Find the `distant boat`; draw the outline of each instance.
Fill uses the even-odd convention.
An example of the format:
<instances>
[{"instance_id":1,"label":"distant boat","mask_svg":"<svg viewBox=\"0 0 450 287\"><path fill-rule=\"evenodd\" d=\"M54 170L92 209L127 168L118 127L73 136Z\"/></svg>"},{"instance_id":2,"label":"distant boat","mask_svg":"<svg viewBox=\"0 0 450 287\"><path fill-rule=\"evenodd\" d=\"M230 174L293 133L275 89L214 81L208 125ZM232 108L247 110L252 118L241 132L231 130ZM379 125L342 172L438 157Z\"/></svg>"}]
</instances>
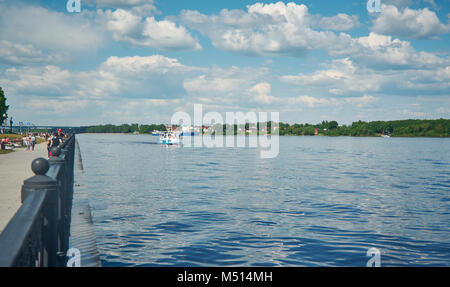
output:
<instances>
[{"instance_id":1,"label":"distant boat","mask_svg":"<svg viewBox=\"0 0 450 287\"><path fill-rule=\"evenodd\" d=\"M161 132L159 131L153 131L152 134L152 136L160 136L161 134Z\"/></svg>"},{"instance_id":2,"label":"distant boat","mask_svg":"<svg viewBox=\"0 0 450 287\"><path fill-rule=\"evenodd\" d=\"M183 136L197 136L199 135L199 131L195 128L193 128L190 126L182 126L181 129L180 137Z\"/></svg>"},{"instance_id":3,"label":"distant boat","mask_svg":"<svg viewBox=\"0 0 450 287\"><path fill-rule=\"evenodd\" d=\"M390 138L390 136L385 134L384 134L382 135L381 136L381 137L386 138Z\"/></svg>"},{"instance_id":4,"label":"distant boat","mask_svg":"<svg viewBox=\"0 0 450 287\"><path fill-rule=\"evenodd\" d=\"M176 133L172 132L164 132L161 136L158 141L159 144L173 145L177 145L181 143L179 138Z\"/></svg>"}]
</instances>

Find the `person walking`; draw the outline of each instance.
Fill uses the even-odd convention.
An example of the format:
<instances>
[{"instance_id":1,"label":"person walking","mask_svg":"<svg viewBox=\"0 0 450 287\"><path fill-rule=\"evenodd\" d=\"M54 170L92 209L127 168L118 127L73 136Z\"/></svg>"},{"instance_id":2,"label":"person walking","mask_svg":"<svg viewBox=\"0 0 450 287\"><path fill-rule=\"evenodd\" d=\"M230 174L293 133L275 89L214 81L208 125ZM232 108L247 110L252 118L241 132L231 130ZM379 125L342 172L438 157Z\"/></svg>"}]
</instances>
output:
<instances>
[{"instance_id":1,"label":"person walking","mask_svg":"<svg viewBox=\"0 0 450 287\"><path fill-rule=\"evenodd\" d=\"M30 149L30 136L28 135L26 135L25 140L26 150L29 151Z\"/></svg>"},{"instance_id":2,"label":"person walking","mask_svg":"<svg viewBox=\"0 0 450 287\"><path fill-rule=\"evenodd\" d=\"M52 136L48 135L46 137L47 150L48 152L48 157L52 156L51 155L50 148L51 150L51 142Z\"/></svg>"},{"instance_id":3,"label":"person walking","mask_svg":"<svg viewBox=\"0 0 450 287\"><path fill-rule=\"evenodd\" d=\"M31 148L33 152L35 147L36 141L36 135L34 134L32 134L30 139L31 143Z\"/></svg>"}]
</instances>

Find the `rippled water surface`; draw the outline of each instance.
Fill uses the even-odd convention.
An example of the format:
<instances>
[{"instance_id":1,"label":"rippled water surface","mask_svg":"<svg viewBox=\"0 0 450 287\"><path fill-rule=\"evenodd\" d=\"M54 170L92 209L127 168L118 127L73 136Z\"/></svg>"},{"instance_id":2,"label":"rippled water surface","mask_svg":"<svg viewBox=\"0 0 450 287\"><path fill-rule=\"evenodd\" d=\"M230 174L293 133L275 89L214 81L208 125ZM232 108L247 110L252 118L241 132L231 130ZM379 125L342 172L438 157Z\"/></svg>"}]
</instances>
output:
<instances>
[{"instance_id":1,"label":"rippled water surface","mask_svg":"<svg viewBox=\"0 0 450 287\"><path fill-rule=\"evenodd\" d=\"M365 266L368 259L366 255L368 248L375 247L381 250L381 266L450 266L450 139L418 138L288 137L280 137L280 153L275 159L261 159L257 148L183 148L156 144L156 138L149 135L100 135L82 134L77 136L82 154L86 180L100 255L104 266Z\"/></svg>"}]
</instances>

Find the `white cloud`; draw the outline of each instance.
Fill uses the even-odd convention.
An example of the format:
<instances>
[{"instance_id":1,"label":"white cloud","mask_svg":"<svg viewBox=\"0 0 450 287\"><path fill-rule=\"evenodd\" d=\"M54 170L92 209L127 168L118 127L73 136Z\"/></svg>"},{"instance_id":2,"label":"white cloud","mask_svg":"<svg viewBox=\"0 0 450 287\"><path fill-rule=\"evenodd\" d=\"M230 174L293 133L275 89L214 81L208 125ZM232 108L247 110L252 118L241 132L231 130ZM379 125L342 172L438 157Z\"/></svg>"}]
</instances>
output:
<instances>
[{"instance_id":1,"label":"white cloud","mask_svg":"<svg viewBox=\"0 0 450 287\"><path fill-rule=\"evenodd\" d=\"M309 107L307 108L324 107L338 107L346 105L351 105L360 108L371 106L375 103L379 101L379 98L369 95L365 95L358 97L352 97L338 98L332 97L324 98L314 97L306 95L295 97L289 97L286 99L279 99L279 103L283 103L287 101L289 108L296 107L296 106L300 108Z\"/></svg>"},{"instance_id":2,"label":"white cloud","mask_svg":"<svg viewBox=\"0 0 450 287\"><path fill-rule=\"evenodd\" d=\"M251 88L249 89L249 93L251 97L251 100L258 103L269 104L276 102L278 99L275 97L271 95L271 85L266 82L262 82L255 85Z\"/></svg>"},{"instance_id":3,"label":"white cloud","mask_svg":"<svg viewBox=\"0 0 450 287\"><path fill-rule=\"evenodd\" d=\"M450 108L447 108L441 107L436 109L436 113L441 114L450 114Z\"/></svg>"},{"instance_id":4,"label":"white cloud","mask_svg":"<svg viewBox=\"0 0 450 287\"><path fill-rule=\"evenodd\" d=\"M127 8L139 6L143 6L154 7L154 0L88 0L88 4L96 4L97 7L121 8Z\"/></svg>"},{"instance_id":5,"label":"white cloud","mask_svg":"<svg viewBox=\"0 0 450 287\"><path fill-rule=\"evenodd\" d=\"M379 100L380 99L370 95L365 95L361 97L349 97L344 99L345 102L348 103L355 105L360 108L370 105L379 101Z\"/></svg>"},{"instance_id":6,"label":"white cloud","mask_svg":"<svg viewBox=\"0 0 450 287\"><path fill-rule=\"evenodd\" d=\"M32 99L25 101L23 107L29 110L36 111L40 114L46 113L56 115L54 114L61 115L75 110L79 110L84 108L88 105L89 101L88 100L70 99L44 99L46 100L38 99Z\"/></svg>"},{"instance_id":7,"label":"white cloud","mask_svg":"<svg viewBox=\"0 0 450 287\"><path fill-rule=\"evenodd\" d=\"M329 17L322 17L318 15L313 16L312 25L313 28L319 28L329 30L343 31L352 29L359 26L359 21L357 15L349 15L340 13L335 16Z\"/></svg>"},{"instance_id":8,"label":"white cloud","mask_svg":"<svg viewBox=\"0 0 450 287\"><path fill-rule=\"evenodd\" d=\"M280 78L282 82L289 83L298 86L299 90L308 93L343 96L350 95L356 96L365 93L388 93L402 95L412 95L420 93L448 96L450 85L450 67L437 67L426 69L384 70L380 71L361 67L354 64L352 60L348 58L334 60L326 69L318 70L310 74L301 73L294 75L285 75Z\"/></svg>"},{"instance_id":9,"label":"white cloud","mask_svg":"<svg viewBox=\"0 0 450 287\"><path fill-rule=\"evenodd\" d=\"M133 13L134 15L143 17L152 16L162 13L155 7L155 4L153 0L87 0L87 5L95 6L103 9L107 8L112 9L124 9Z\"/></svg>"},{"instance_id":10,"label":"white cloud","mask_svg":"<svg viewBox=\"0 0 450 287\"><path fill-rule=\"evenodd\" d=\"M182 11L180 15L181 22L191 28L199 31L210 38L213 45L221 50L248 55L266 56L275 55L283 55L302 56L313 50L325 50L332 56L344 56L350 58L359 64L380 69L393 68L418 68L447 65L450 59L443 59L430 52L416 51L410 42L400 40L387 35L372 32L367 36L353 38L348 34L342 32L337 34L330 30L346 30L351 29L359 25L358 17L340 13L330 17L310 14L307 7L301 4L279 2L271 4L258 3L247 6L248 11L238 10L222 10L218 15L205 15L193 10ZM427 21L428 12L435 16L434 12L424 9L419 13L413 22L422 23L424 27L421 36L430 36L432 32L439 33L443 31L443 26L431 18ZM402 19L402 24L394 24L386 22L391 29L396 29L406 25L414 26L406 19ZM375 23L381 23L385 14L384 11ZM385 5L386 11L397 8ZM417 11L404 9L404 15L410 17L407 11ZM375 31L382 30L378 24L374 27Z\"/></svg>"},{"instance_id":11,"label":"white cloud","mask_svg":"<svg viewBox=\"0 0 450 287\"><path fill-rule=\"evenodd\" d=\"M214 98L216 100L224 100L228 98L236 98L236 96L243 95L256 84L261 81L268 75L268 68L240 68L235 66L225 69L215 66L213 66L205 71L199 76L185 79L184 83L184 87L188 93L193 96Z\"/></svg>"},{"instance_id":12,"label":"white cloud","mask_svg":"<svg viewBox=\"0 0 450 287\"><path fill-rule=\"evenodd\" d=\"M74 16L70 16L63 13L51 11L41 7L25 5L3 7L9 12L0 14L0 36L2 40L7 40L11 42L23 44L30 44L39 49L51 50L56 51L63 50L68 52L94 50L103 44L103 35L95 25L83 17L86 15L81 13Z\"/></svg>"},{"instance_id":13,"label":"white cloud","mask_svg":"<svg viewBox=\"0 0 450 287\"><path fill-rule=\"evenodd\" d=\"M404 115L415 117L423 117L427 114L425 112L421 111L411 111L407 109L404 109L401 113Z\"/></svg>"},{"instance_id":14,"label":"white cloud","mask_svg":"<svg viewBox=\"0 0 450 287\"><path fill-rule=\"evenodd\" d=\"M45 53L41 50L36 48L31 44L25 44L13 43L9 41L5 40L0 40L0 62L11 64L34 64L39 63L58 62L63 60L54 55L49 55Z\"/></svg>"},{"instance_id":15,"label":"white cloud","mask_svg":"<svg viewBox=\"0 0 450 287\"><path fill-rule=\"evenodd\" d=\"M318 105L330 105L332 102L332 100L324 98L318 98L305 95L297 97L291 97L287 99L288 103L291 105L299 104L300 106L313 107L317 106Z\"/></svg>"},{"instance_id":16,"label":"white cloud","mask_svg":"<svg viewBox=\"0 0 450 287\"><path fill-rule=\"evenodd\" d=\"M106 27L112 34L114 40L128 43L134 46L151 47L161 50L201 50L202 48L198 41L192 37L190 33L185 27L177 25L175 23L168 20L157 21L153 16L144 17L129 10L119 9L114 11L108 10L104 12L100 10L98 13L106 18Z\"/></svg>"},{"instance_id":17,"label":"white cloud","mask_svg":"<svg viewBox=\"0 0 450 287\"><path fill-rule=\"evenodd\" d=\"M181 12L180 17L182 22L208 36L215 47L227 51L249 55L269 56L274 55L283 55L302 56L306 53L313 50L325 50L332 56L344 56L350 58L359 64L380 69L393 68L418 68L447 65L450 59L443 59L431 53L416 51L410 42L402 41L391 36L382 35L372 32L367 36L356 38L342 32L337 34L329 30L347 30L359 25L358 17L340 13L330 17L323 17L319 15L311 15L305 5L300 4L279 2L271 4L258 3L247 6L248 11L238 10L222 10L218 15L204 15L197 11L189 10ZM419 17L416 21L427 22ZM430 24L427 29L434 26ZM398 27L400 25L388 25ZM430 32L426 30L424 35Z\"/></svg>"},{"instance_id":18,"label":"white cloud","mask_svg":"<svg viewBox=\"0 0 450 287\"><path fill-rule=\"evenodd\" d=\"M370 77L366 79L368 72L363 70L359 70L349 58L334 60L329 69L319 70L311 74L286 75L281 77L281 80L286 83L294 84L302 87L306 90L315 90L328 91L329 94L340 95L350 93L363 93L369 91L378 91L380 88L380 77L370 73Z\"/></svg>"},{"instance_id":19,"label":"white cloud","mask_svg":"<svg viewBox=\"0 0 450 287\"><path fill-rule=\"evenodd\" d=\"M335 56L343 55L357 61L358 64L382 69L391 68L419 68L441 66L446 65L450 63L449 59L443 59L431 53L421 51L417 52L411 44L407 41L402 41L398 39L394 39L390 36L380 35L372 32L367 36L353 39L348 36L348 44L342 47L334 48L330 50L330 55Z\"/></svg>"},{"instance_id":20,"label":"white cloud","mask_svg":"<svg viewBox=\"0 0 450 287\"><path fill-rule=\"evenodd\" d=\"M182 80L200 69L193 67L188 67L181 64L175 59L164 57L160 55L154 55L145 57L110 57L96 69L82 72L73 72L56 66L12 68L0 73L0 85L15 95L30 95L45 98L59 98L68 100L81 99L97 100L110 99L117 97L135 98L168 99L182 97L185 93Z\"/></svg>"},{"instance_id":21,"label":"white cloud","mask_svg":"<svg viewBox=\"0 0 450 287\"><path fill-rule=\"evenodd\" d=\"M399 9L397 7L390 5L382 5L382 11L379 15L373 22L373 26L371 29L375 33L416 39L436 39L440 34L450 33L450 24L445 25L441 23L435 12L431 11L427 8L414 10L409 8Z\"/></svg>"},{"instance_id":22,"label":"white cloud","mask_svg":"<svg viewBox=\"0 0 450 287\"><path fill-rule=\"evenodd\" d=\"M343 14L331 17L323 17L310 15L305 5L301 4L277 2L272 4L257 3L247 6L248 11L223 9L218 15L209 16L193 10L181 11L180 20L188 26L201 32L210 38L214 46L222 50L251 55L300 55L315 49L326 49L330 47L341 46L342 36L329 31L316 31L311 27L326 28L333 27L338 30L348 30L359 24L356 17Z\"/></svg>"},{"instance_id":23,"label":"white cloud","mask_svg":"<svg viewBox=\"0 0 450 287\"><path fill-rule=\"evenodd\" d=\"M430 5L436 10L438 9L438 7L434 0L424 0L424 2L429 4Z\"/></svg>"},{"instance_id":24,"label":"white cloud","mask_svg":"<svg viewBox=\"0 0 450 287\"><path fill-rule=\"evenodd\" d=\"M0 61L8 63L19 64L54 63L72 60L75 54L86 53L93 53L100 47L104 46L104 35L102 31L90 17L89 13L77 13L77 15L72 16L62 13L48 10L39 6L26 5L19 3L6 3L0 5L1 11L7 11L0 14Z\"/></svg>"}]
</instances>

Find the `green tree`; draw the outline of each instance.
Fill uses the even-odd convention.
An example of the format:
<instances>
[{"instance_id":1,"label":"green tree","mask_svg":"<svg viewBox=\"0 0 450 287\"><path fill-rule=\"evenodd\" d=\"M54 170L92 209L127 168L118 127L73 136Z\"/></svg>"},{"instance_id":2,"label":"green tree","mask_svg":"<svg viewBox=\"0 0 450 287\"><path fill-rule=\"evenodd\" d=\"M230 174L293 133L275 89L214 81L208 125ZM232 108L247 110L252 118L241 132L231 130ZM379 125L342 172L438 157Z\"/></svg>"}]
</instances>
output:
<instances>
[{"instance_id":1,"label":"green tree","mask_svg":"<svg viewBox=\"0 0 450 287\"><path fill-rule=\"evenodd\" d=\"M9 107L10 106L6 105L6 98L4 94L4 92L0 86L0 126L2 126L5 119L4 114L7 114L7 111Z\"/></svg>"}]
</instances>

